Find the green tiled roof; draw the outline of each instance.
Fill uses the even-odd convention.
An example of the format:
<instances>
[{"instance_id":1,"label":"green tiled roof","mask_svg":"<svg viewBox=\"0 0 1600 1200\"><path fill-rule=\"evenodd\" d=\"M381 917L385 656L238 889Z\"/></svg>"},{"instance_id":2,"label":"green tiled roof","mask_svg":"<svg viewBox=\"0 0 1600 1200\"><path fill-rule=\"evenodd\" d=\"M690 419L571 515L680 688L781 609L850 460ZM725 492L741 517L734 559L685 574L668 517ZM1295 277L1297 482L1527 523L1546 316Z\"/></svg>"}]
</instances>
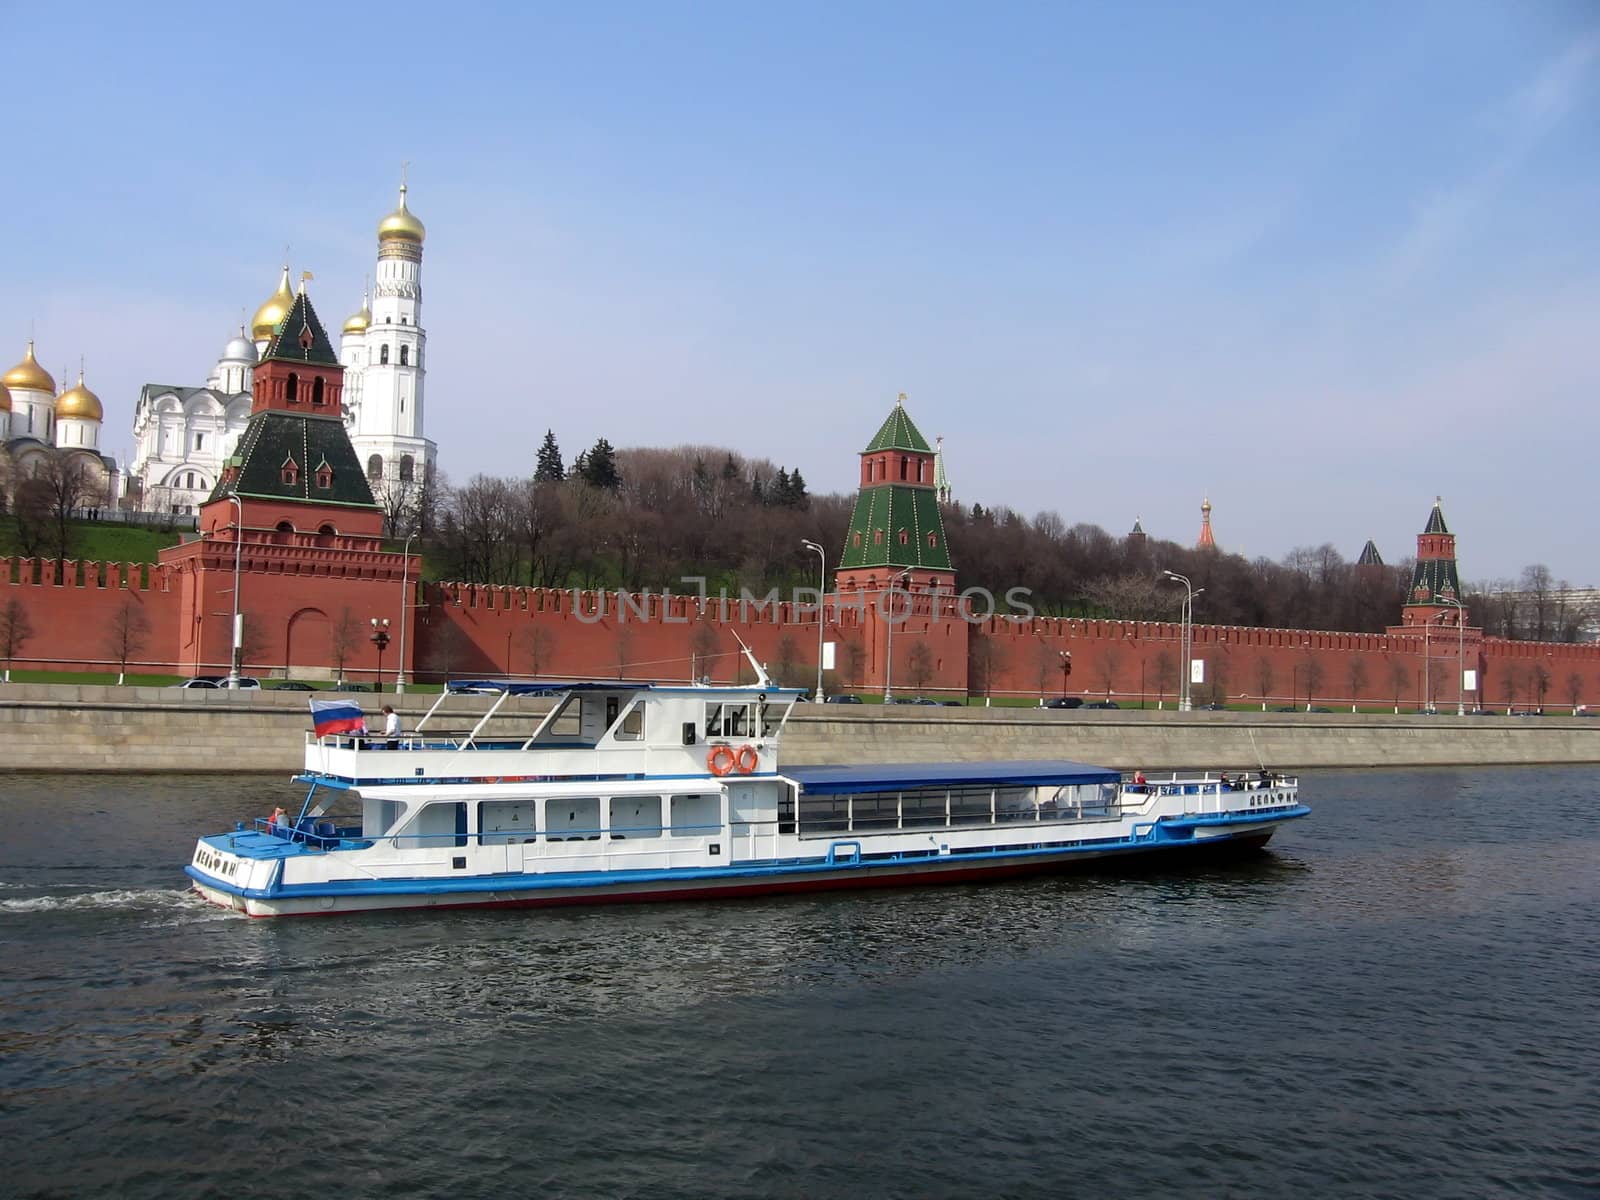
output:
<instances>
[{"instance_id":1,"label":"green tiled roof","mask_svg":"<svg viewBox=\"0 0 1600 1200\"><path fill-rule=\"evenodd\" d=\"M340 416L304 415L277 410L263 410L253 414L234 455L241 465L238 476L230 486L219 482L210 499L216 499L228 494L329 505L376 507L368 483ZM330 487L318 487L317 471L325 465L331 473ZM285 482L285 467L294 464L294 483Z\"/></svg>"},{"instance_id":2,"label":"green tiled roof","mask_svg":"<svg viewBox=\"0 0 1600 1200\"><path fill-rule=\"evenodd\" d=\"M931 488L888 484L863 487L857 497L840 563L841 569L879 567L913 567L948 570L952 568L936 494ZM929 546L930 533L935 543Z\"/></svg>"},{"instance_id":3,"label":"green tiled roof","mask_svg":"<svg viewBox=\"0 0 1600 1200\"><path fill-rule=\"evenodd\" d=\"M1431 534L1448 534L1449 532L1442 515L1441 501L1437 500L1430 514L1428 524L1423 532Z\"/></svg>"},{"instance_id":4,"label":"green tiled roof","mask_svg":"<svg viewBox=\"0 0 1600 1200\"><path fill-rule=\"evenodd\" d=\"M1462 600L1456 560L1452 559L1420 559L1416 562L1406 604L1424 606L1438 603L1434 597L1443 596L1452 600Z\"/></svg>"},{"instance_id":5,"label":"green tiled roof","mask_svg":"<svg viewBox=\"0 0 1600 1200\"><path fill-rule=\"evenodd\" d=\"M933 452L930 445L917 429L905 411L903 404L898 403L863 453L872 453L885 450L900 450L927 453Z\"/></svg>"},{"instance_id":6,"label":"green tiled roof","mask_svg":"<svg viewBox=\"0 0 1600 1200\"><path fill-rule=\"evenodd\" d=\"M305 292L301 291L287 314L276 328L261 361L273 359L291 362L338 366L339 360Z\"/></svg>"},{"instance_id":7,"label":"green tiled roof","mask_svg":"<svg viewBox=\"0 0 1600 1200\"><path fill-rule=\"evenodd\" d=\"M1357 566L1380 566L1384 565L1380 554L1373 540L1368 539L1357 561Z\"/></svg>"}]
</instances>

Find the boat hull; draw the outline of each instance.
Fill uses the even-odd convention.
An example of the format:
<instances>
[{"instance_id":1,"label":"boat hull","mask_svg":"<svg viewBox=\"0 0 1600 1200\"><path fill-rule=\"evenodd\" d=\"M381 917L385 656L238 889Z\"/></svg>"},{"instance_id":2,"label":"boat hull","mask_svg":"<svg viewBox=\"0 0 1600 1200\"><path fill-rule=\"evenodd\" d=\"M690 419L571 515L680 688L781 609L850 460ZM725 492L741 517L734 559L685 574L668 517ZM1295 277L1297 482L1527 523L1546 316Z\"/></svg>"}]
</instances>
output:
<instances>
[{"instance_id":1,"label":"boat hull","mask_svg":"<svg viewBox=\"0 0 1600 1200\"><path fill-rule=\"evenodd\" d=\"M811 892L970 884L1105 866L1114 860L1194 861L1257 852L1271 839L1279 819L1226 828L1212 828L1191 839L1099 847L1060 847L968 855L952 855L878 863L870 860L840 864L733 868L722 871L661 872L648 878L586 879L566 885L557 877L523 877L501 881L463 880L458 888L433 884L408 889L403 882L365 890L321 890L317 894L260 896L217 884L190 868L195 890L209 902L255 917L339 915L349 913L415 909L518 908L727 899Z\"/></svg>"}]
</instances>

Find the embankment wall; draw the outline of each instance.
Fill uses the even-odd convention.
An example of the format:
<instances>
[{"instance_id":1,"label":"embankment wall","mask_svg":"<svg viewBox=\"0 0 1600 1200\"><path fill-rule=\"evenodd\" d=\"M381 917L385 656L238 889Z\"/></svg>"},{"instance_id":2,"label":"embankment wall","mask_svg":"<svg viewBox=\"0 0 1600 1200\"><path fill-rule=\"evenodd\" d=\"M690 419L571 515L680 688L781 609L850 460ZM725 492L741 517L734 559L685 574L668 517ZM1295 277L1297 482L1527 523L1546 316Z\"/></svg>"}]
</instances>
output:
<instances>
[{"instance_id":1,"label":"embankment wall","mask_svg":"<svg viewBox=\"0 0 1600 1200\"><path fill-rule=\"evenodd\" d=\"M1245 769L1264 763L1275 768L1600 763L1600 720L1568 717L1527 718L1341 714L1139 711L1056 711L996 708L884 710L875 706L823 706L798 710L785 733L784 759L791 763L830 761L871 762L1067 758L1125 769L1200 766ZM309 718L304 694L18 684L0 687L0 770L128 772L294 771L299 768ZM409 730L436 697L410 694L362 699L371 715L382 702L395 702ZM486 707L482 698L462 698L456 711ZM530 716L548 702L522 700Z\"/></svg>"}]
</instances>

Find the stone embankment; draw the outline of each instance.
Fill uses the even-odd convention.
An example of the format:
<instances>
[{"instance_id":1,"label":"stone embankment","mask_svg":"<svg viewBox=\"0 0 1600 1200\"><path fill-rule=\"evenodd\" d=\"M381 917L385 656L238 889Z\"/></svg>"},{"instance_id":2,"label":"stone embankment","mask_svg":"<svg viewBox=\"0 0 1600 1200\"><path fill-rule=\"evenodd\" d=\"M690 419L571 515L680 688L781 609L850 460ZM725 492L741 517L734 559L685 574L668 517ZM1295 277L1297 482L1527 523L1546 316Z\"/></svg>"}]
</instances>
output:
<instances>
[{"instance_id":1,"label":"stone embankment","mask_svg":"<svg viewBox=\"0 0 1600 1200\"><path fill-rule=\"evenodd\" d=\"M1009 708L881 708L877 706L799 706L785 733L784 759L790 763L836 761L874 762L1067 758L1124 769L1205 766L1245 769L1263 763L1278 768L1600 763L1600 720L1563 716L1524 718L1493 716L1137 711L1065 711ZM139 772L293 771L299 768L309 717L305 693L263 691L234 693L166 688L0 684L0 770ZM437 696L415 693L402 696L354 695L376 726L379 705L394 702L409 730ZM484 711L487 698L463 697L452 701L452 712ZM549 702L520 700L530 718Z\"/></svg>"}]
</instances>

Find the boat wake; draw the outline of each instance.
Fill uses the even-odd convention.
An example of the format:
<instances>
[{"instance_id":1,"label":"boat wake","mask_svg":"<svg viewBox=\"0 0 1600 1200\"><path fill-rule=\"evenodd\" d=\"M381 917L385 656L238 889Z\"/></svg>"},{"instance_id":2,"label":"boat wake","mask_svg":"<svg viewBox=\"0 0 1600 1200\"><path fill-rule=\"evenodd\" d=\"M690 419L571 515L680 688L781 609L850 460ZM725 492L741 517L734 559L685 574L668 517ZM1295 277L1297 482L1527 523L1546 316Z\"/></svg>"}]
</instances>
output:
<instances>
[{"instance_id":1,"label":"boat wake","mask_svg":"<svg viewBox=\"0 0 1600 1200\"><path fill-rule=\"evenodd\" d=\"M18 915L78 911L126 911L144 913L182 911L192 913L209 911L209 907L187 890L163 889L119 889L107 891L81 892L67 895L55 894L13 899L0 899L0 915Z\"/></svg>"}]
</instances>

